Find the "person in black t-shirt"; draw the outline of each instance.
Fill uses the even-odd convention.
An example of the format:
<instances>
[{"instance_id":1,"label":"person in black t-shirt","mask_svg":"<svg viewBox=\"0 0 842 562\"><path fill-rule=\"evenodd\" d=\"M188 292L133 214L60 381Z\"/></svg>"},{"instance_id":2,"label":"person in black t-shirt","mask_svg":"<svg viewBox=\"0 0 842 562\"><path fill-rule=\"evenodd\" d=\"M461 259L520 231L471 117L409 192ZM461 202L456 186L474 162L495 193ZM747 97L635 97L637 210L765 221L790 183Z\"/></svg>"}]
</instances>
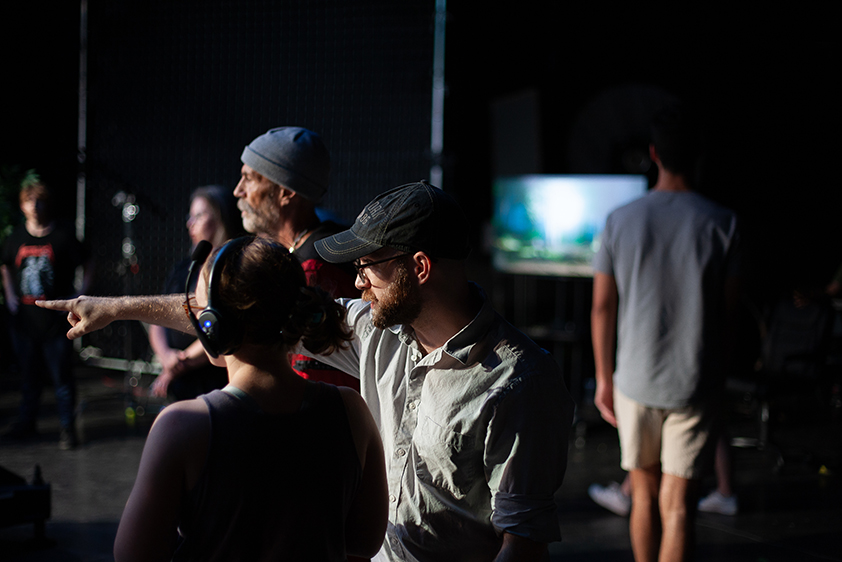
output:
<instances>
[{"instance_id":1,"label":"person in black t-shirt","mask_svg":"<svg viewBox=\"0 0 842 562\"><path fill-rule=\"evenodd\" d=\"M67 449L75 447L77 443L74 422L76 391L72 368L73 350L71 342L65 336L65 316L61 313L46 310L35 306L35 300L79 294L73 286L77 268L81 266L85 268L82 292L89 286L92 270L88 248L76 238L72 225L54 219L50 206L50 192L42 182L36 181L23 186L20 193L20 206L26 221L13 231L4 244L0 261L6 301L11 320L11 334L20 369L22 396L18 418L3 436L5 440L34 438L37 434L36 422L40 404L42 368L47 370L54 385L61 427L60 448Z\"/></svg>"}]
</instances>

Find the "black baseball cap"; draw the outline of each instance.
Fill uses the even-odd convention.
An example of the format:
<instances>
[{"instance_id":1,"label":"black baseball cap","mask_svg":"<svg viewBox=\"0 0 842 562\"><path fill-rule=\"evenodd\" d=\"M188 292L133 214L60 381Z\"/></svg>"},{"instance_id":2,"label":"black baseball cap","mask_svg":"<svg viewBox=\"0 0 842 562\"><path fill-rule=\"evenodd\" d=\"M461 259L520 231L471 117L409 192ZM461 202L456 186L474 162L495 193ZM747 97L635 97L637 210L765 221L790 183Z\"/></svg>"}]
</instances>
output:
<instances>
[{"instance_id":1,"label":"black baseball cap","mask_svg":"<svg viewBox=\"0 0 842 562\"><path fill-rule=\"evenodd\" d=\"M405 184L379 195L364 208L350 229L322 239L315 243L316 250L323 259L331 263L351 262L386 247L408 252L422 251L435 258L456 259L465 259L471 250L468 241L467 220L461 208L452 196L422 180L416 183Z\"/></svg>"}]
</instances>

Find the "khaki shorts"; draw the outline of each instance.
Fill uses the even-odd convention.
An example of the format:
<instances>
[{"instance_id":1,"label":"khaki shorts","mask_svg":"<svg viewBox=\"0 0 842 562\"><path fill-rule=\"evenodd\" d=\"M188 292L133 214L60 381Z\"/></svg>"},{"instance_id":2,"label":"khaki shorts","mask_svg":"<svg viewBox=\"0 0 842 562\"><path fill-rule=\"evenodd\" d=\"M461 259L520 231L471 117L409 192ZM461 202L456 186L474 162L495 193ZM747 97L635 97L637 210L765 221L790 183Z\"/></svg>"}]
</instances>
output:
<instances>
[{"instance_id":1,"label":"khaki shorts","mask_svg":"<svg viewBox=\"0 0 842 562\"><path fill-rule=\"evenodd\" d=\"M615 386L614 391L614 411L617 421L621 453L621 465L624 470L644 469L659 465L663 473L687 479L700 479L711 470L716 441L717 417L716 408L694 405L673 409L663 409L647 407L623 395Z\"/></svg>"}]
</instances>

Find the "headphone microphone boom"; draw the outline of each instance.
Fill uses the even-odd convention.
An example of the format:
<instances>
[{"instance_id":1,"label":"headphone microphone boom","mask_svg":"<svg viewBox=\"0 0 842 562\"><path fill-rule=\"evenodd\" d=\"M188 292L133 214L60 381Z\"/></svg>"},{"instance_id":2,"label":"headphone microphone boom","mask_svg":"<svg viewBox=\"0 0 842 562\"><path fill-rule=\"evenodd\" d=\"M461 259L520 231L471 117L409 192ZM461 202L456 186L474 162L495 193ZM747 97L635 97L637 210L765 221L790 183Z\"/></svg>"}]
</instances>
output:
<instances>
[{"instance_id":1,"label":"headphone microphone boom","mask_svg":"<svg viewBox=\"0 0 842 562\"><path fill-rule=\"evenodd\" d=\"M200 240L198 243L193 252L191 257L192 261L189 271L188 276L193 272L195 266L197 265L201 266L205 261L211 252L212 250L212 244L206 240Z\"/></svg>"}]
</instances>

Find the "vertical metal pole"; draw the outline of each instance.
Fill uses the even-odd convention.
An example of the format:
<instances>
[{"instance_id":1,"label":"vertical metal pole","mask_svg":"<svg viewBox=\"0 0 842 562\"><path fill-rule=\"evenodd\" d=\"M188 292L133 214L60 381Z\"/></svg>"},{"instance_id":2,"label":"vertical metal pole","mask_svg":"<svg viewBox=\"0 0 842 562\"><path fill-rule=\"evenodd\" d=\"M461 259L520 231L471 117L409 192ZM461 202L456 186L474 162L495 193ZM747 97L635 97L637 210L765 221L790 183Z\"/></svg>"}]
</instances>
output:
<instances>
[{"instance_id":1,"label":"vertical metal pole","mask_svg":"<svg viewBox=\"0 0 842 562\"><path fill-rule=\"evenodd\" d=\"M77 177L76 236L81 240L85 238L85 210L86 188L85 161L86 161L87 87L87 0L80 0L80 35L78 109L77 154L78 165Z\"/></svg>"},{"instance_id":2,"label":"vertical metal pole","mask_svg":"<svg viewBox=\"0 0 842 562\"><path fill-rule=\"evenodd\" d=\"M443 176L442 161L445 87L445 46L446 0L436 0L435 13L433 64L431 134L431 156L430 183L443 189Z\"/></svg>"},{"instance_id":3,"label":"vertical metal pole","mask_svg":"<svg viewBox=\"0 0 842 562\"><path fill-rule=\"evenodd\" d=\"M88 5L87 0L80 0L79 49L78 119L77 132L77 193L75 226L77 239L84 240L85 232L86 176L85 172L87 121L87 61ZM77 288L81 288L83 284L83 269L77 268L75 283ZM82 344L82 338L77 338L74 342L74 348L77 352L81 350Z\"/></svg>"}]
</instances>

